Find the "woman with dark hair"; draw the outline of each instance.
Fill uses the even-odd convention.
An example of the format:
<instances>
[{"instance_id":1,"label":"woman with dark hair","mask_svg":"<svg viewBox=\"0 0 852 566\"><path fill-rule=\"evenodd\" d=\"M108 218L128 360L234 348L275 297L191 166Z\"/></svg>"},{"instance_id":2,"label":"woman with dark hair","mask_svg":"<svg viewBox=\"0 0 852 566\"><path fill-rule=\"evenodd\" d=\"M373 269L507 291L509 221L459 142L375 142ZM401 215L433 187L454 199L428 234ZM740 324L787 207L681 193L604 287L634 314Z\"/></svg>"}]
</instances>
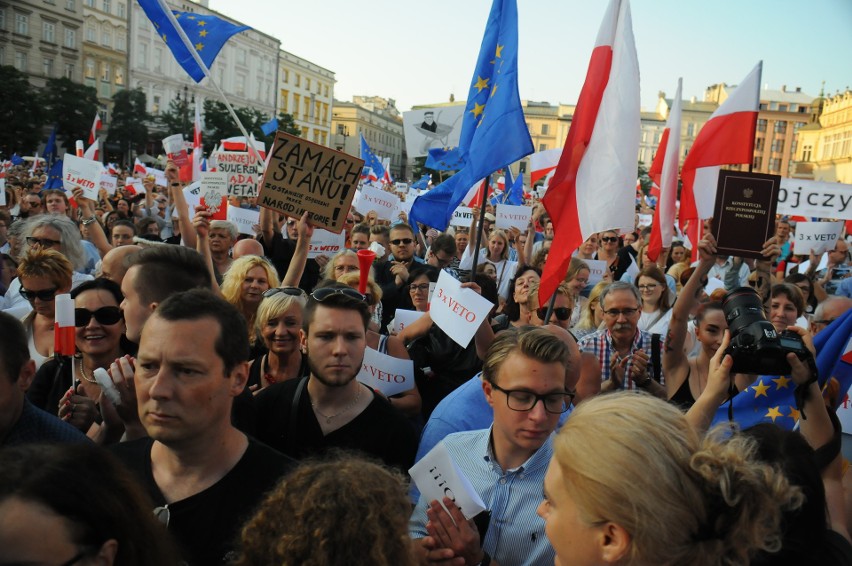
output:
<instances>
[{"instance_id":1,"label":"woman with dark hair","mask_svg":"<svg viewBox=\"0 0 852 566\"><path fill-rule=\"evenodd\" d=\"M7 448L0 452L0 552L2 564L58 564L80 566L121 566L178 565L178 559L168 534L150 511L153 505L126 469L105 450L86 444L73 445L30 445Z\"/></svg>"},{"instance_id":2,"label":"woman with dark hair","mask_svg":"<svg viewBox=\"0 0 852 566\"><path fill-rule=\"evenodd\" d=\"M814 292L814 283L810 278L803 274L799 273L792 273L784 278L783 282L797 286L802 293L804 300L804 311L802 317L806 317L805 322L812 316L819 302ZM800 320L796 322L798 326L802 326L802 320L800 316ZM802 327L807 328L807 326Z\"/></svg>"},{"instance_id":3,"label":"woman with dark hair","mask_svg":"<svg viewBox=\"0 0 852 566\"><path fill-rule=\"evenodd\" d=\"M651 334L665 335L671 318L671 303L668 284L666 277L662 270L654 264L646 264L634 280L634 284L640 291L642 298L642 313L638 324L638 328Z\"/></svg>"},{"instance_id":4,"label":"woman with dark hair","mask_svg":"<svg viewBox=\"0 0 852 566\"><path fill-rule=\"evenodd\" d=\"M541 271L530 265L519 265L515 275L509 283L509 287L512 291L502 309L502 314L495 317L493 327L495 332L507 328L511 325L519 327L530 324L531 313L527 307L527 299L531 284L540 281Z\"/></svg>"},{"instance_id":5,"label":"woman with dark hair","mask_svg":"<svg viewBox=\"0 0 852 566\"><path fill-rule=\"evenodd\" d=\"M77 353L73 358L62 357L48 361L38 371L31 386L27 392L27 398L36 406L65 420L100 443L110 443L119 441L124 429L111 403L104 398L103 391L94 376L95 369L107 369L117 359L127 354L136 354L133 346L124 336L125 328L123 316L120 306L123 298L120 288L115 282L103 278L83 283L71 292L75 307L75 336ZM109 426L102 426L106 419Z\"/></svg>"}]
</instances>

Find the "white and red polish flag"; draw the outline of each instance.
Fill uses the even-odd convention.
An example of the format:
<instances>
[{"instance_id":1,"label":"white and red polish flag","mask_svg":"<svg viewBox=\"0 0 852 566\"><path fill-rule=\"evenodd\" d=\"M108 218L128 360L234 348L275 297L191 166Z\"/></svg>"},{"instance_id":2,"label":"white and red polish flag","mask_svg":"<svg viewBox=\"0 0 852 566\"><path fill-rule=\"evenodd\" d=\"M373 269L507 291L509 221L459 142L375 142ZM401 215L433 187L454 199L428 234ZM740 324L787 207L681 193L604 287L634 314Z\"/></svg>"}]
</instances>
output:
<instances>
[{"instance_id":1,"label":"white and red polish flag","mask_svg":"<svg viewBox=\"0 0 852 566\"><path fill-rule=\"evenodd\" d=\"M471 187L462 201L462 204L467 207L477 209L482 206L482 198L486 180L482 179ZM486 198L490 199L493 192L493 188L489 186L488 189L488 193Z\"/></svg>"},{"instance_id":2,"label":"white and red polish flag","mask_svg":"<svg viewBox=\"0 0 852 566\"><path fill-rule=\"evenodd\" d=\"M147 173L147 168L137 157L134 163L133 172L134 176L135 174L146 175Z\"/></svg>"},{"instance_id":3,"label":"white and red polish flag","mask_svg":"<svg viewBox=\"0 0 852 566\"><path fill-rule=\"evenodd\" d=\"M200 109L201 103L200 98L196 100L193 142L192 163L192 173L191 178L192 182L200 180L201 164L203 155L202 138L201 110Z\"/></svg>"},{"instance_id":4,"label":"white and red polish flag","mask_svg":"<svg viewBox=\"0 0 852 566\"><path fill-rule=\"evenodd\" d=\"M697 255L698 227L702 220L713 216L719 171L722 165L733 164L750 164L753 157L755 130L759 107L759 100L762 65L761 60L703 126L684 161L681 173L682 183L679 222L682 230L688 221L693 220L687 233L693 245L693 258Z\"/></svg>"},{"instance_id":5,"label":"white and red polish flag","mask_svg":"<svg viewBox=\"0 0 852 566\"><path fill-rule=\"evenodd\" d=\"M84 153L83 157L90 160L99 161L99 139L95 139L94 143L89 146Z\"/></svg>"},{"instance_id":6,"label":"white and red polish flag","mask_svg":"<svg viewBox=\"0 0 852 566\"><path fill-rule=\"evenodd\" d=\"M649 171L649 175L659 189L658 201L654 216L648 249L648 257L656 261L663 248L670 248L673 237L678 184L678 173L680 150L682 80L679 77L677 89L664 131L653 162Z\"/></svg>"},{"instance_id":7,"label":"white and red polish flag","mask_svg":"<svg viewBox=\"0 0 852 566\"><path fill-rule=\"evenodd\" d=\"M608 229L627 231L634 230L636 165L640 136L640 105L638 60L635 48L629 0L610 0L597 36L586 77L559 162L546 194L542 201L554 224L555 236L540 284L539 295L540 304L545 305L564 278L572 255L582 242L593 234Z\"/></svg>"},{"instance_id":8,"label":"white and red polish flag","mask_svg":"<svg viewBox=\"0 0 852 566\"><path fill-rule=\"evenodd\" d=\"M530 157L530 165L531 185L548 174L556 168L559 162L562 152L562 148L556 148L532 154Z\"/></svg>"},{"instance_id":9,"label":"white and red polish flag","mask_svg":"<svg viewBox=\"0 0 852 566\"><path fill-rule=\"evenodd\" d=\"M96 113L90 133L88 142L90 146L95 142L96 136L97 131L102 128L102 123L100 115L97 111Z\"/></svg>"}]
</instances>

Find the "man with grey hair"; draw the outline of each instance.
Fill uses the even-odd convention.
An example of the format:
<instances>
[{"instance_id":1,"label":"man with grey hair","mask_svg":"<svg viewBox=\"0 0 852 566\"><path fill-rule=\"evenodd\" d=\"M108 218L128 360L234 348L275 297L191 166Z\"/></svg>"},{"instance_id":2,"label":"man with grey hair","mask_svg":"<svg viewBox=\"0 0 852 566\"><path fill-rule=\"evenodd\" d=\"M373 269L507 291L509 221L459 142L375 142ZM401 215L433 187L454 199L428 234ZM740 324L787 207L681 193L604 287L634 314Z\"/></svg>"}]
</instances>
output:
<instances>
[{"instance_id":1,"label":"man with grey hair","mask_svg":"<svg viewBox=\"0 0 852 566\"><path fill-rule=\"evenodd\" d=\"M851 308L852 308L852 298L841 296L830 295L816 307L813 318L811 321L811 330L814 335L820 332Z\"/></svg>"},{"instance_id":2,"label":"man with grey hair","mask_svg":"<svg viewBox=\"0 0 852 566\"><path fill-rule=\"evenodd\" d=\"M210 250L214 265L218 274L224 274L230 267L233 261L229 254L231 248L236 241L239 235L238 229L233 222L221 220L214 220L210 222L209 234L208 237Z\"/></svg>"},{"instance_id":3,"label":"man with grey hair","mask_svg":"<svg viewBox=\"0 0 852 566\"><path fill-rule=\"evenodd\" d=\"M666 396L662 372L659 335L655 336L638 329L642 303L641 296L636 286L625 282L614 282L605 288L600 297L600 303L604 316L605 328L582 338L578 344L581 354L581 373L578 391L586 395L596 391L605 392L627 389L640 389L662 398Z\"/></svg>"}]
</instances>

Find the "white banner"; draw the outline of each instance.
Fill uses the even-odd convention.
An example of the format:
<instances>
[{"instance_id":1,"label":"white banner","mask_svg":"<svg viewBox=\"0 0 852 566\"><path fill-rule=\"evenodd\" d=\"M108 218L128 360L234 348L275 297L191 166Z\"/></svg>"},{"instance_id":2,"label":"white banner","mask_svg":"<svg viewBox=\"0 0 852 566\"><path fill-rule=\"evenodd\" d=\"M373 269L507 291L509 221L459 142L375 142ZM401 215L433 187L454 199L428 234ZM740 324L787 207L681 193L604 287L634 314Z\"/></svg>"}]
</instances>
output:
<instances>
[{"instance_id":1,"label":"white banner","mask_svg":"<svg viewBox=\"0 0 852 566\"><path fill-rule=\"evenodd\" d=\"M322 229L317 229L314 230L308 252L308 258L315 258L320 255L325 255L330 257L343 249L345 245L345 236L343 232L338 234Z\"/></svg>"},{"instance_id":2,"label":"white banner","mask_svg":"<svg viewBox=\"0 0 852 566\"><path fill-rule=\"evenodd\" d=\"M412 360L396 358L382 353L366 346L361 370L355 378L373 389L379 390L387 397L412 389L414 385L414 368Z\"/></svg>"},{"instance_id":3,"label":"white banner","mask_svg":"<svg viewBox=\"0 0 852 566\"><path fill-rule=\"evenodd\" d=\"M783 215L799 216L832 219L852 220L852 185L837 183L829 183L786 178L782 177L778 194L777 213Z\"/></svg>"},{"instance_id":4,"label":"white banner","mask_svg":"<svg viewBox=\"0 0 852 566\"><path fill-rule=\"evenodd\" d=\"M235 224L241 234L246 234L251 236L255 236L254 225L259 224L259 210L244 209L234 206L228 206L226 216L227 220Z\"/></svg>"},{"instance_id":5,"label":"white banner","mask_svg":"<svg viewBox=\"0 0 852 566\"><path fill-rule=\"evenodd\" d=\"M454 278L442 269L430 303L430 314L432 319L446 334L463 348L467 347L480 325L487 322L486 317L494 305L470 288L461 288L461 283Z\"/></svg>"},{"instance_id":6,"label":"white banner","mask_svg":"<svg viewBox=\"0 0 852 566\"><path fill-rule=\"evenodd\" d=\"M531 217L531 207L525 206L518 206L502 204L496 205L496 228L501 229L508 229L512 227L516 227L523 232L527 230Z\"/></svg>"},{"instance_id":7,"label":"white banner","mask_svg":"<svg viewBox=\"0 0 852 566\"><path fill-rule=\"evenodd\" d=\"M796 254L808 255L811 250L818 255L829 250L833 250L844 226L844 222L798 222L796 228L794 242L794 250Z\"/></svg>"},{"instance_id":8,"label":"white banner","mask_svg":"<svg viewBox=\"0 0 852 566\"><path fill-rule=\"evenodd\" d=\"M479 495L475 490L469 480L452 460L443 442L440 442L409 470L409 474L426 502L438 501L446 509L442 499L446 497L454 502L466 519L471 519L486 508L484 503Z\"/></svg>"},{"instance_id":9,"label":"white banner","mask_svg":"<svg viewBox=\"0 0 852 566\"><path fill-rule=\"evenodd\" d=\"M103 165L97 161L82 158L66 153L63 162L63 185L66 192L70 195L73 188L77 186L81 187L85 198L93 200L97 203L101 174L103 169Z\"/></svg>"}]
</instances>

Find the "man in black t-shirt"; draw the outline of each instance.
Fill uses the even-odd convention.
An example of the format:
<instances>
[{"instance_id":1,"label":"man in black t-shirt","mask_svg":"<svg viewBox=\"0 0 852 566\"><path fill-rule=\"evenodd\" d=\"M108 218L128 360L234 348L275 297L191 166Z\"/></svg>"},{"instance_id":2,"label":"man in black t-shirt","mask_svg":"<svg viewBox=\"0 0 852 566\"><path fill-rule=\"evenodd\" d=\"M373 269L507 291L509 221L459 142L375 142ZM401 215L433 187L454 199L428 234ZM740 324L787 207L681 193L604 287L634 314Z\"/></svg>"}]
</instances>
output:
<instances>
[{"instance_id":1,"label":"man in black t-shirt","mask_svg":"<svg viewBox=\"0 0 852 566\"><path fill-rule=\"evenodd\" d=\"M235 541L242 524L249 518L264 496L292 466L293 460L249 438L231 425L232 400L243 392L247 378L248 341L243 318L234 307L206 290L197 289L173 295L162 303L144 325L136 362L135 385L140 419L150 437L119 444L112 450L137 476L156 506L153 511L174 536L188 564L228 564L235 558Z\"/></svg>"}]
</instances>

